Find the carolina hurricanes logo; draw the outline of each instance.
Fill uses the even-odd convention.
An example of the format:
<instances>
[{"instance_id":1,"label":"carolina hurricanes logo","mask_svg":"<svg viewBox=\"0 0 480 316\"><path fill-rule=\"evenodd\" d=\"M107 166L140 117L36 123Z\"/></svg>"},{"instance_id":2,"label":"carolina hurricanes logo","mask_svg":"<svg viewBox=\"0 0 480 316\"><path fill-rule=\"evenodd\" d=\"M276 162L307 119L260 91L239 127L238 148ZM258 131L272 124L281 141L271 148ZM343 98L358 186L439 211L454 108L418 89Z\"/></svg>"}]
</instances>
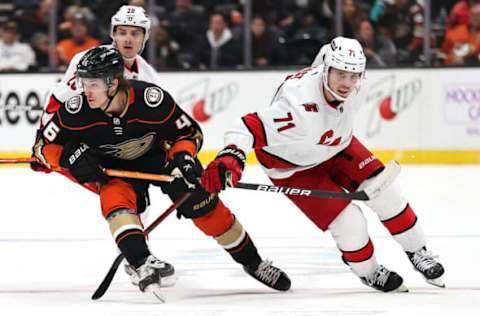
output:
<instances>
[{"instance_id":1,"label":"carolina hurricanes logo","mask_svg":"<svg viewBox=\"0 0 480 316\"><path fill-rule=\"evenodd\" d=\"M335 146L341 143L342 137L338 137L334 139L334 132L333 130L329 130L322 134L322 135L318 144L323 145L331 146Z\"/></svg>"},{"instance_id":2,"label":"carolina hurricanes logo","mask_svg":"<svg viewBox=\"0 0 480 316\"><path fill-rule=\"evenodd\" d=\"M119 144L109 144L100 146L100 148L104 150L107 155L110 155L120 159L127 160L133 160L143 155L150 150L153 144L155 137L155 133L148 133L142 137L126 141Z\"/></svg>"}]
</instances>

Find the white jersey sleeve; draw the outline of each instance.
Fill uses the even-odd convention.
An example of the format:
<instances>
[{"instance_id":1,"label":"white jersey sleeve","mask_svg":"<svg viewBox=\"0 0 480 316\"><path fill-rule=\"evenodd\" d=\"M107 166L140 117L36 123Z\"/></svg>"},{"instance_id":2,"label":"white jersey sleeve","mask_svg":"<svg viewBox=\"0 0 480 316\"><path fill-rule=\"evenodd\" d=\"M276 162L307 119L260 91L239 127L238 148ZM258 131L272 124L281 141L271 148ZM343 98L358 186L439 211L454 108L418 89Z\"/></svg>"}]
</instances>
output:
<instances>
[{"instance_id":1,"label":"white jersey sleeve","mask_svg":"<svg viewBox=\"0 0 480 316\"><path fill-rule=\"evenodd\" d=\"M298 171L310 168L331 158L348 146L352 138L353 122L353 117L356 110L355 103L355 93L343 103L336 107L328 104L324 97L322 85L322 66L303 70L285 81L278 91L270 107L263 109L259 112L246 115L226 133L225 139L226 145L233 144L247 152L249 148L254 148L258 159L268 175L273 178L286 178Z\"/></svg>"},{"instance_id":2,"label":"white jersey sleeve","mask_svg":"<svg viewBox=\"0 0 480 316\"><path fill-rule=\"evenodd\" d=\"M50 91L47 97L46 102L44 106L44 111L42 114L40 122L40 127L45 126L52 117L54 112L56 112L62 103L79 93L77 87L76 76L76 72L77 66L80 60L87 51L83 51L78 53L74 56L70 62L66 72L62 78Z\"/></svg>"},{"instance_id":3,"label":"white jersey sleeve","mask_svg":"<svg viewBox=\"0 0 480 316\"><path fill-rule=\"evenodd\" d=\"M136 58L135 62L137 66L137 71L136 73L130 69L126 68L124 74L125 78L143 81L155 84L162 87L159 75L156 71L142 56L138 55Z\"/></svg>"},{"instance_id":4,"label":"white jersey sleeve","mask_svg":"<svg viewBox=\"0 0 480 316\"><path fill-rule=\"evenodd\" d=\"M69 99L78 93L76 78L76 72L77 66L79 62L83 56L87 51L83 51L78 53L72 58L66 71L60 82L55 86L51 89L51 95L55 97L58 102L62 103Z\"/></svg>"},{"instance_id":5,"label":"white jersey sleeve","mask_svg":"<svg viewBox=\"0 0 480 316\"><path fill-rule=\"evenodd\" d=\"M234 144L246 153L253 149L263 147L264 141L269 139L271 145L288 143L294 140L299 140L303 138L306 132L301 126L297 128L292 128L292 121L294 116L297 117L297 113L293 116L292 111L285 102L274 102L270 107L257 113L250 114L235 121L231 128L225 132L225 144ZM249 123L257 118L262 122L273 122L279 124L263 124L260 126L250 126ZM254 137L256 130L261 127L263 136L261 140ZM283 131L281 134L279 131Z\"/></svg>"}]
</instances>

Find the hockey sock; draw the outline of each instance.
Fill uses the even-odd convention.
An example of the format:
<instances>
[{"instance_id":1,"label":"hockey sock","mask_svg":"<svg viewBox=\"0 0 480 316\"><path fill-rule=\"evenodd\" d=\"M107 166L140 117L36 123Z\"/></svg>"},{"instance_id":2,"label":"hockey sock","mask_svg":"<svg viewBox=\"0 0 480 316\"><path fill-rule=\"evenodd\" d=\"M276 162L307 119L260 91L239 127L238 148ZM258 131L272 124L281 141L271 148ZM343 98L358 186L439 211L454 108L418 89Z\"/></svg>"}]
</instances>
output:
<instances>
[{"instance_id":1,"label":"hockey sock","mask_svg":"<svg viewBox=\"0 0 480 316\"><path fill-rule=\"evenodd\" d=\"M212 212L201 217L193 219L194 224L207 235L214 237L218 244L228 252L236 262L248 267L256 269L262 260L258 253L257 249L247 233L241 224L224 204L220 200Z\"/></svg>"},{"instance_id":2,"label":"hockey sock","mask_svg":"<svg viewBox=\"0 0 480 316\"><path fill-rule=\"evenodd\" d=\"M256 247L253 242L249 236L247 232L242 242L238 246L231 248L225 249L232 257L235 261L254 270L256 270L262 260L258 252Z\"/></svg>"},{"instance_id":3,"label":"hockey sock","mask_svg":"<svg viewBox=\"0 0 480 316\"><path fill-rule=\"evenodd\" d=\"M230 254L235 261L245 266L256 269L262 260L258 253L257 249L253 242L250 238L248 234L244 229L240 222L235 218L233 224L226 232L219 236L215 237L216 241Z\"/></svg>"},{"instance_id":4,"label":"hockey sock","mask_svg":"<svg viewBox=\"0 0 480 316\"><path fill-rule=\"evenodd\" d=\"M125 257L128 262L136 268L140 267L144 263L146 258L150 255L150 251L148 249L143 231L135 230L130 230L123 233L117 237L116 241L118 246L122 253Z\"/></svg>"},{"instance_id":5,"label":"hockey sock","mask_svg":"<svg viewBox=\"0 0 480 316\"><path fill-rule=\"evenodd\" d=\"M130 264L137 268L141 265L150 254L146 241L146 237L139 217L132 208L118 208L109 214L106 218L109 223L112 235L122 253Z\"/></svg>"}]
</instances>

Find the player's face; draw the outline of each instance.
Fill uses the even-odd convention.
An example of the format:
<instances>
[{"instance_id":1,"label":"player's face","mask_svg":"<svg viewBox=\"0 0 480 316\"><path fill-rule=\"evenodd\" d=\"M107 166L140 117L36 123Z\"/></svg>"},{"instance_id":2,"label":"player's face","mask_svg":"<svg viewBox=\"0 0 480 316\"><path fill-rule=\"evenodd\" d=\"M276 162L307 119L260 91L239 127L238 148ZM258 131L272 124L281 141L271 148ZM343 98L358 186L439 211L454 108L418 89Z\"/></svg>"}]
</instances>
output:
<instances>
[{"instance_id":1,"label":"player's face","mask_svg":"<svg viewBox=\"0 0 480 316\"><path fill-rule=\"evenodd\" d=\"M107 95L108 87L103 79L99 79L81 78L81 85L85 94L88 103L91 109L95 109L100 108L107 102L108 98L108 93Z\"/></svg>"},{"instance_id":2,"label":"player's face","mask_svg":"<svg viewBox=\"0 0 480 316\"><path fill-rule=\"evenodd\" d=\"M336 69L334 68L330 68L328 79L329 88L342 97L347 98L353 90L359 81L361 74L359 73L354 73Z\"/></svg>"},{"instance_id":3,"label":"player's face","mask_svg":"<svg viewBox=\"0 0 480 316\"><path fill-rule=\"evenodd\" d=\"M123 57L129 59L136 57L136 55L140 53L143 45L143 41L145 36L143 28L134 26L117 26L113 34L113 38L116 44L116 46L122 56Z\"/></svg>"}]
</instances>

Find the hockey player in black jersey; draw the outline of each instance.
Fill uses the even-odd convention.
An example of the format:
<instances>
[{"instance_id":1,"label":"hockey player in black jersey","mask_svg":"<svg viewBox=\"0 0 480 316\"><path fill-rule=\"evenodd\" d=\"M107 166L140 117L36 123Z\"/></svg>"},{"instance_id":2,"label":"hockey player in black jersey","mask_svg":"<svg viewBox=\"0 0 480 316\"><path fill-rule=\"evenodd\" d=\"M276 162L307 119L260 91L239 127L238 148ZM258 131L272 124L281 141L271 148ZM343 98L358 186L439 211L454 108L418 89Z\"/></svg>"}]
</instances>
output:
<instances>
[{"instance_id":1,"label":"hockey player in black jersey","mask_svg":"<svg viewBox=\"0 0 480 316\"><path fill-rule=\"evenodd\" d=\"M34 157L53 170L67 170L78 183L97 183L103 216L109 223L111 233L130 266L132 279L142 291L148 290L158 294L162 278L158 271L166 268L166 263L156 258L149 250L139 215L145 207L145 198L149 185L160 186L162 191L174 201L187 190L193 192L189 199L177 209L180 216L191 219L197 228L216 240L248 274L269 287L283 292L290 288L290 280L284 272L260 257L254 244L242 225L216 195L207 193L197 180L203 169L196 156L202 145L202 134L199 127L175 102L168 92L153 84L139 81L130 81L123 78L123 61L117 50L107 47L96 47L87 52L77 66L78 81L84 92L67 100L40 131L34 149ZM102 168L111 168L163 174L172 174L181 176L172 183L158 183L141 180L111 178L102 173Z\"/></svg>"}]
</instances>

